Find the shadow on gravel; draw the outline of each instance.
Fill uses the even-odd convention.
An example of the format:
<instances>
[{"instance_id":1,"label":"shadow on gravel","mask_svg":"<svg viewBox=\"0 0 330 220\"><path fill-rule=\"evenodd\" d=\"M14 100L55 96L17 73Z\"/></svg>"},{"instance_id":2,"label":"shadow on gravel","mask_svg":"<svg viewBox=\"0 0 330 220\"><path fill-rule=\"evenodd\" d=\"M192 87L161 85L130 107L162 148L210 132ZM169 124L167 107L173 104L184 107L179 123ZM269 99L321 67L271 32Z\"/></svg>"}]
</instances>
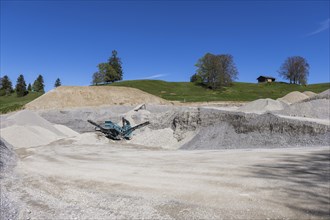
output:
<instances>
[{"instance_id":1,"label":"shadow on gravel","mask_svg":"<svg viewBox=\"0 0 330 220\"><path fill-rule=\"evenodd\" d=\"M326 150L319 152L312 152L307 155L293 155L285 154L279 157L276 157L276 163L271 163L257 164L252 166L252 171L253 177L258 178L273 180L276 185L280 183L280 187L273 188L274 199L273 202L284 205L293 210L309 215L328 218L330 215L330 150ZM266 187L259 190L267 190L271 189Z\"/></svg>"}]
</instances>

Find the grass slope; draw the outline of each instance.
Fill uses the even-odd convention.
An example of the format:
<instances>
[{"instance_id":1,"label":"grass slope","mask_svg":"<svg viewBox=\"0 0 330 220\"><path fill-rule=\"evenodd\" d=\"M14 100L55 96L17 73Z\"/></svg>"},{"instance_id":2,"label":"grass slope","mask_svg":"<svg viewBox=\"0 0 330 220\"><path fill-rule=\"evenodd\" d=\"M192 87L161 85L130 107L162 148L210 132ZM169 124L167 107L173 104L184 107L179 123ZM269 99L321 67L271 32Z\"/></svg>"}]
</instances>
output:
<instances>
[{"instance_id":1,"label":"grass slope","mask_svg":"<svg viewBox=\"0 0 330 220\"><path fill-rule=\"evenodd\" d=\"M0 113L2 114L13 111L17 110L22 109L25 104L35 99L43 94L44 93L40 93L34 92L35 93L30 93L23 97L17 97L15 92L9 96L0 96Z\"/></svg>"},{"instance_id":2,"label":"grass slope","mask_svg":"<svg viewBox=\"0 0 330 220\"><path fill-rule=\"evenodd\" d=\"M310 91L318 93L330 88L330 83L313 84L306 86L296 85L279 82L275 82L270 84L264 83L247 83L237 82L233 84L233 86L214 91L194 84L189 82L168 82L157 80L136 80L132 81L122 81L111 84L110 86L118 86L133 87L168 100L174 101L189 102L219 101L250 101L262 98L269 98L276 99L285 95L293 91Z\"/></svg>"}]
</instances>

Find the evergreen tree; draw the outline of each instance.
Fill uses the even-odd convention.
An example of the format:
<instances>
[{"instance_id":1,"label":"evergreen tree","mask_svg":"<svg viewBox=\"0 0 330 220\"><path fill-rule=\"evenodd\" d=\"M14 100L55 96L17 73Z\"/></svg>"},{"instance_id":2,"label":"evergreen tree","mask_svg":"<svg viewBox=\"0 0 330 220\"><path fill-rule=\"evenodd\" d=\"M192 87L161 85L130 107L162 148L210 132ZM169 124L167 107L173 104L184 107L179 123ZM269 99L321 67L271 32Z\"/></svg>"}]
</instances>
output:
<instances>
[{"instance_id":1,"label":"evergreen tree","mask_svg":"<svg viewBox=\"0 0 330 220\"><path fill-rule=\"evenodd\" d=\"M8 95L12 92L13 92L12 82L11 81L7 75L6 75L2 78L1 79L1 85L2 83L0 90L2 90L2 93L0 94L4 94Z\"/></svg>"},{"instance_id":2,"label":"evergreen tree","mask_svg":"<svg viewBox=\"0 0 330 220\"><path fill-rule=\"evenodd\" d=\"M61 86L61 82L59 78L57 78L55 82L54 87L58 87Z\"/></svg>"},{"instance_id":3,"label":"evergreen tree","mask_svg":"<svg viewBox=\"0 0 330 220\"><path fill-rule=\"evenodd\" d=\"M29 83L27 89L29 92L33 90L32 89L31 83Z\"/></svg>"},{"instance_id":4,"label":"evergreen tree","mask_svg":"<svg viewBox=\"0 0 330 220\"><path fill-rule=\"evenodd\" d=\"M115 73L116 74L111 74L114 76L114 80L112 81L115 81L122 80L123 76L123 72L121 64L122 64L121 60L117 55L117 51L115 50L112 51L112 55L109 59L109 65L114 69Z\"/></svg>"},{"instance_id":5,"label":"evergreen tree","mask_svg":"<svg viewBox=\"0 0 330 220\"><path fill-rule=\"evenodd\" d=\"M33 86L33 90L37 92L44 92L44 81L42 75L39 75L35 81L34 80Z\"/></svg>"},{"instance_id":6,"label":"evergreen tree","mask_svg":"<svg viewBox=\"0 0 330 220\"><path fill-rule=\"evenodd\" d=\"M24 78L24 77L22 74L18 77L16 85L16 89L17 97L22 97L27 94L26 88L26 84Z\"/></svg>"}]
</instances>

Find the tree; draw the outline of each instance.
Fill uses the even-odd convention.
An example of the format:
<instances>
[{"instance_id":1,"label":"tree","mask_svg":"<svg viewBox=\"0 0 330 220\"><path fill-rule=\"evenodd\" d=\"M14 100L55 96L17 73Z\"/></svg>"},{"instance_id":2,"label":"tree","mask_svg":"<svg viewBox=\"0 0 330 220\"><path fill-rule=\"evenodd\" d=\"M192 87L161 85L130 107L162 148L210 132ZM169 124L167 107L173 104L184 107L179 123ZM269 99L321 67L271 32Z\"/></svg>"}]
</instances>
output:
<instances>
[{"instance_id":1,"label":"tree","mask_svg":"<svg viewBox=\"0 0 330 220\"><path fill-rule=\"evenodd\" d=\"M303 85L307 84L307 78L309 74L309 64L308 64L306 59L302 57L298 56L293 56L287 58L280 68L279 73L281 77L290 81L290 83L298 84L302 84Z\"/></svg>"},{"instance_id":2,"label":"tree","mask_svg":"<svg viewBox=\"0 0 330 220\"><path fill-rule=\"evenodd\" d=\"M215 55L210 53L206 53L201 59L199 59L196 65L197 69L196 74L201 78L201 82L207 86L212 89L216 89L220 88L224 86L228 86L237 78L238 72L233 59L232 55L227 54L221 55Z\"/></svg>"},{"instance_id":3,"label":"tree","mask_svg":"<svg viewBox=\"0 0 330 220\"><path fill-rule=\"evenodd\" d=\"M115 50L112 51L112 56L110 57L108 61L109 65L113 68L116 74L114 74L115 78L114 77L114 81L122 80L123 74L122 68L121 64L122 64L121 60L118 56L117 58L117 51Z\"/></svg>"},{"instance_id":4,"label":"tree","mask_svg":"<svg viewBox=\"0 0 330 220\"><path fill-rule=\"evenodd\" d=\"M31 83L29 83L27 89L29 92L33 90L32 89Z\"/></svg>"},{"instance_id":5,"label":"tree","mask_svg":"<svg viewBox=\"0 0 330 220\"><path fill-rule=\"evenodd\" d=\"M96 85L102 83L107 83L114 82L120 80L122 80L123 74L121 63L121 59L117 56L117 52L118 51L114 50L112 52L112 56L109 58L107 63L101 63L97 65L98 69L98 72L95 72L92 77L92 84Z\"/></svg>"},{"instance_id":6,"label":"tree","mask_svg":"<svg viewBox=\"0 0 330 220\"><path fill-rule=\"evenodd\" d=\"M111 82L117 81L119 77L118 74L112 66L108 63L101 63L98 65L99 71L99 73L104 76L103 80L108 83Z\"/></svg>"},{"instance_id":7,"label":"tree","mask_svg":"<svg viewBox=\"0 0 330 220\"><path fill-rule=\"evenodd\" d=\"M16 85L16 89L17 97L22 97L27 94L26 88L26 84L24 78L24 77L22 74L18 77Z\"/></svg>"},{"instance_id":8,"label":"tree","mask_svg":"<svg viewBox=\"0 0 330 220\"><path fill-rule=\"evenodd\" d=\"M1 94L6 95L8 95L13 92L12 82L11 81L7 75L5 75L5 76L1 78L1 86L0 90L2 90Z\"/></svg>"},{"instance_id":9,"label":"tree","mask_svg":"<svg viewBox=\"0 0 330 220\"><path fill-rule=\"evenodd\" d=\"M190 82L198 83L202 83L202 78L196 73L192 75L190 79Z\"/></svg>"},{"instance_id":10,"label":"tree","mask_svg":"<svg viewBox=\"0 0 330 220\"><path fill-rule=\"evenodd\" d=\"M61 86L61 82L59 78L57 78L55 82L54 87L58 87Z\"/></svg>"},{"instance_id":11,"label":"tree","mask_svg":"<svg viewBox=\"0 0 330 220\"><path fill-rule=\"evenodd\" d=\"M93 85L97 85L102 83L105 82L105 76L100 72L95 72L93 75L92 83Z\"/></svg>"},{"instance_id":12,"label":"tree","mask_svg":"<svg viewBox=\"0 0 330 220\"><path fill-rule=\"evenodd\" d=\"M42 75L39 75L35 81L34 80L33 86L33 90L37 92L44 92L44 81Z\"/></svg>"}]
</instances>

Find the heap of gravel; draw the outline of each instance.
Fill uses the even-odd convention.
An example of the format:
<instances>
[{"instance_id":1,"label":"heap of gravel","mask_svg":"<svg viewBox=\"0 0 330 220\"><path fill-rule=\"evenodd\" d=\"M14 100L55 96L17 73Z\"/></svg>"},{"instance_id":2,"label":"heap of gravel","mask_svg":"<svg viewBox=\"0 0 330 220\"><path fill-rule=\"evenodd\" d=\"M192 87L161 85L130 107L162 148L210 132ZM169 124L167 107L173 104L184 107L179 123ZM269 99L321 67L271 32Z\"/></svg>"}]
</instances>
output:
<instances>
[{"instance_id":1,"label":"heap of gravel","mask_svg":"<svg viewBox=\"0 0 330 220\"><path fill-rule=\"evenodd\" d=\"M289 106L280 111L276 112L277 113L282 115L293 116L303 117L319 119L330 119L330 103L328 99L312 99L312 100L296 103Z\"/></svg>"},{"instance_id":2,"label":"heap of gravel","mask_svg":"<svg viewBox=\"0 0 330 220\"><path fill-rule=\"evenodd\" d=\"M8 177L12 172L14 167L16 166L17 158L17 157L12 147L6 141L1 138L0 141L0 189L1 187L0 194L0 215L1 219L18 219L19 209L19 208L18 204L11 199L5 187L2 186L5 182Z\"/></svg>"},{"instance_id":3,"label":"heap of gravel","mask_svg":"<svg viewBox=\"0 0 330 220\"><path fill-rule=\"evenodd\" d=\"M317 95L316 93L309 91L304 91L303 94L307 95L309 97L313 97Z\"/></svg>"},{"instance_id":4,"label":"heap of gravel","mask_svg":"<svg viewBox=\"0 0 330 220\"><path fill-rule=\"evenodd\" d=\"M310 99L303 100L306 101L307 101L319 99L325 99L329 100L330 98L330 89L324 91L323 92L318 94L314 96L309 98Z\"/></svg>"},{"instance_id":5,"label":"heap of gravel","mask_svg":"<svg viewBox=\"0 0 330 220\"><path fill-rule=\"evenodd\" d=\"M226 112L216 111L208 109L201 109L198 125L197 133L192 140L182 146L181 149L216 149L239 148L273 148L297 146L328 145L328 141L330 137L330 127L326 125L284 118L279 117L270 113L262 114L263 115Z\"/></svg>"},{"instance_id":6,"label":"heap of gravel","mask_svg":"<svg viewBox=\"0 0 330 220\"><path fill-rule=\"evenodd\" d=\"M3 174L6 172L13 170L11 169L16 165L17 157L11 145L6 142L3 138L0 138L0 178L1 180Z\"/></svg>"},{"instance_id":7,"label":"heap of gravel","mask_svg":"<svg viewBox=\"0 0 330 220\"><path fill-rule=\"evenodd\" d=\"M120 117L124 116L130 119L132 124L137 124L147 120L151 122L149 126L133 131L133 138L128 143L152 147L174 149L182 147L182 149L212 149L262 147L264 148L298 146L323 145L328 144L329 133L330 127L327 125L285 118L282 118L272 114L258 114L226 111L222 110L191 107L167 107L164 109L156 107L147 106L147 108L136 112L133 108L129 109L108 108L88 109L73 109L61 112L59 118L57 113L53 111L44 111L42 114L46 119L54 123L64 122L73 129L84 130L90 132L94 130L94 126L85 121L91 119L101 123L105 120L111 120L120 124ZM268 105L263 106L272 110L276 109L270 103L279 103L284 106L288 106L278 101L268 101ZM305 105L300 108L306 108Z\"/></svg>"},{"instance_id":8,"label":"heap of gravel","mask_svg":"<svg viewBox=\"0 0 330 220\"><path fill-rule=\"evenodd\" d=\"M292 92L291 92L283 97L278 99L280 101L284 102L288 104L291 104L299 102L309 98L309 96L300 92L296 91Z\"/></svg>"},{"instance_id":9,"label":"heap of gravel","mask_svg":"<svg viewBox=\"0 0 330 220\"><path fill-rule=\"evenodd\" d=\"M65 136L62 132L55 128L51 123L39 116L35 113L27 110L23 110L9 116L9 117L0 123L5 125L1 128L1 137L5 140L15 148L22 148L43 145L49 144L49 143Z\"/></svg>"},{"instance_id":10,"label":"heap of gravel","mask_svg":"<svg viewBox=\"0 0 330 220\"><path fill-rule=\"evenodd\" d=\"M260 99L250 102L243 106L237 109L240 111L248 113L264 113L270 111L275 111L284 109L287 105L287 104L281 101L267 98L268 99Z\"/></svg>"},{"instance_id":11,"label":"heap of gravel","mask_svg":"<svg viewBox=\"0 0 330 220\"><path fill-rule=\"evenodd\" d=\"M125 106L117 106L94 108L80 108L61 110L62 111L51 110L39 111L40 115L53 123L62 124L78 132L94 132L94 126L88 123L87 118L101 124L106 120L110 120L121 125L121 118L124 117L129 120L132 126L142 123L149 120L151 124L148 126L134 131L133 134L132 140L126 141L127 143L151 147L171 149L175 149L182 145L184 140L189 140L192 134L188 134L178 140L172 127L172 123L178 110L185 107L164 106L156 105L147 105L146 109L142 109L136 112L133 107ZM89 143L98 142L104 140L95 140L95 138L81 134L80 138L84 137L84 140ZM84 143L80 141L76 143Z\"/></svg>"},{"instance_id":12,"label":"heap of gravel","mask_svg":"<svg viewBox=\"0 0 330 220\"><path fill-rule=\"evenodd\" d=\"M66 126L58 124L53 124L48 121L40 116L36 113L28 110L23 110L10 115L7 117L2 117L1 124L1 138L15 148L13 149L24 148L46 145L52 142L65 138L74 137L74 141L78 142L84 137L77 132L71 129ZM95 143L99 141L96 136L94 139Z\"/></svg>"}]
</instances>

